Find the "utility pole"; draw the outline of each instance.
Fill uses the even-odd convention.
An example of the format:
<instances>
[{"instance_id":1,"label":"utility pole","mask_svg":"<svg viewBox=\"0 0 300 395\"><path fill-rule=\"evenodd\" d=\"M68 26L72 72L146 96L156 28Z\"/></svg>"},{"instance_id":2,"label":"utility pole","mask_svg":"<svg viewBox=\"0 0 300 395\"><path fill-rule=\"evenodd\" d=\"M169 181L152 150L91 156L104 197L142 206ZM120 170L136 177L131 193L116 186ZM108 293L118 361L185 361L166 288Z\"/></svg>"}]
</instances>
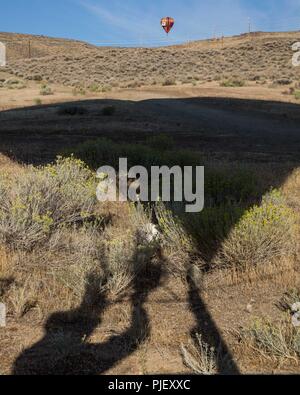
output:
<instances>
[{"instance_id":1,"label":"utility pole","mask_svg":"<svg viewBox=\"0 0 300 395\"><path fill-rule=\"evenodd\" d=\"M31 42L29 39L28 46L28 54L30 60L31 58Z\"/></svg>"},{"instance_id":2,"label":"utility pole","mask_svg":"<svg viewBox=\"0 0 300 395\"><path fill-rule=\"evenodd\" d=\"M248 32L250 36L251 33L251 20L249 16L248 21Z\"/></svg>"}]
</instances>

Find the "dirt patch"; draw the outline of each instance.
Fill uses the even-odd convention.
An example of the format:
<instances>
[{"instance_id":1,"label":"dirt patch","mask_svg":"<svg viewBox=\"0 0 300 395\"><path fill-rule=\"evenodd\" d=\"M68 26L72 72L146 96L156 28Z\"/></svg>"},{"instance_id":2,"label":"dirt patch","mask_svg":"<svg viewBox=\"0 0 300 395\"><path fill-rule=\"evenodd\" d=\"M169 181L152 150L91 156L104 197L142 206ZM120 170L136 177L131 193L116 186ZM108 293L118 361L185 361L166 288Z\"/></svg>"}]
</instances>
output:
<instances>
[{"instance_id":1,"label":"dirt patch","mask_svg":"<svg viewBox=\"0 0 300 395\"><path fill-rule=\"evenodd\" d=\"M151 335L133 354L105 372L105 374L176 374L190 372L183 364L180 350L181 344L189 344L191 332L200 325L209 328L209 322L198 323L188 302L187 287L181 282L175 281L170 278L157 290L150 297L145 307L151 323L150 328ZM281 314L276 305L288 287L288 282L283 283L275 277L255 284L246 284L229 285L217 278L206 279L209 285L201 295L202 301L205 305L234 358L242 373L250 373L299 372L299 368L283 364L280 368L274 363L268 363L245 353L243 346L239 342L239 331L248 325L255 319L268 317L276 322ZM9 374L14 363L21 351L38 343L44 336L43 322L39 322L36 314L32 313L18 320L9 317L7 328L0 330L1 355L1 373ZM107 307L102 318L101 325L95 328L92 335L86 340L86 344L93 346L101 345L113 336L121 335L130 325L132 306L125 301L120 304L113 304ZM48 349L40 349L46 355L34 355L42 362L43 358L47 357ZM105 360L110 357L100 353L97 357L99 364L99 359ZM61 330L71 330L61 323ZM60 337L60 332L56 330L53 336ZM95 351L90 350L90 356L93 360ZM250 313L248 306L251 302L253 307ZM74 331L72 336L76 336L76 327ZM115 347L117 354L119 345ZM48 357L52 355L49 350Z\"/></svg>"}]
</instances>

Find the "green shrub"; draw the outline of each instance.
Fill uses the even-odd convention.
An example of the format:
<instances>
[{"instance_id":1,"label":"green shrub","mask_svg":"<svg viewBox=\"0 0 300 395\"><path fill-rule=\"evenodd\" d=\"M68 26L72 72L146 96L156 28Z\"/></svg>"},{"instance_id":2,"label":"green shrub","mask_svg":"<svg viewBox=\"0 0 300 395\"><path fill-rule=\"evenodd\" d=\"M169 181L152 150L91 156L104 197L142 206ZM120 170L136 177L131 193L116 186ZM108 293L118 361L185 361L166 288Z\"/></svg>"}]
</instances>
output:
<instances>
[{"instance_id":1,"label":"green shrub","mask_svg":"<svg viewBox=\"0 0 300 395\"><path fill-rule=\"evenodd\" d=\"M196 257L197 251L192 238L184 226L179 216L176 216L172 210L165 206L162 202L158 202L155 207L155 211L159 226L162 236L160 240L164 250L167 260L166 265L169 271L174 274L175 273L185 276L192 260Z\"/></svg>"},{"instance_id":2,"label":"green shrub","mask_svg":"<svg viewBox=\"0 0 300 395\"><path fill-rule=\"evenodd\" d=\"M182 220L186 230L193 238L197 244L197 247L203 256L209 260L212 255L214 255L220 246L220 242L226 237L244 212L244 209L236 204L225 204L216 206L205 207L203 211L199 213L191 214L187 215L183 213Z\"/></svg>"},{"instance_id":3,"label":"green shrub","mask_svg":"<svg viewBox=\"0 0 300 395\"><path fill-rule=\"evenodd\" d=\"M245 82L244 80L234 79L230 79L228 80L222 81L220 84L221 87L244 87L246 83Z\"/></svg>"},{"instance_id":4,"label":"green shrub","mask_svg":"<svg viewBox=\"0 0 300 395\"><path fill-rule=\"evenodd\" d=\"M296 90L294 93L295 99L300 100L300 90Z\"/></svg>"},{"instance_id":5,"label":"green shrub","mask_svg":"<svg viewBox=\"0 0 300 395\"><path fill-rule=\"evenodd\" d=\"M218 247L241 217L246 209L259 201L263 188L258 184L255 170L245 166L229 166L222 163L218 165L207 165L205 171L205 208L201 213L185 214L183 207L170 207L180 219L184 232L197 243L198 251L202 254L210 256ZM139 165L144 166L150 171L151 166L160 166L165 165L171 167L177 165L181 167L186 166L200 166L204 164L201 155L197 152L169 148L164 150L158 149L161 137L157 136L154 140L150 139L148 145L138 144L117 143L106 139L100 139L82 144L73 151L75 156L81 158L93 168L96 169L103 165L109 165L118 170L119 158L124 157L128 158L128 167ZM162 136L162 140L169 146L169 137Z\"/></svg>"},{"instance_id":6,"label":"green shrub","mask_svg":"<svg viewBox=\"0 0 300 395\"><path fill-rule=\"evenodd\" d=\"M210 260L212 255L214 255L220 246L220 243L227 237L231 230L239 220L247 208L259 200L261 191L257 184L255 173L250 169L243 167L229 167L222 164L219 166L207 166L205 172L205 206L203 212L191 214L186 214L183 208L178 206L173 208L180 219L185 231L194 241L197 246L198 252L204 257Z\"/></svg>"},{"instance_id":7,"label":"green shrub","mask_svg":"<svg viewBox=\"0 0 300 395\"><path fill-rule=\"evenodd\" d=\"M111 92L112 88L110 85L105 85L107 86L102 86L101 88L101 92L106 93L107 92Z\"/></svg>"},{"instance_id":8,"label":"green shrub","mask_svg":"<svg viewBox=\"0 0 300 395\"><path fill-rule=\"evenodd\" d=\"M95 84L90 85L89 88L90 92L91 92L95 93L100 92L102 91L101 87L97 84L93 83Z\"/></svg>"},{"instance_id":9,"label":"green shrub","mask_svg":"<svg viewBox=\"0 0 300 395\"><path fill-rule=\"evenodd\" d=\"M221 250L217 258L217 263L222 266L233 267L244 269L261 266L279 257L292 255L295 251L296 243L295 244L296 221L295 213L287 206L281 193L277 190L273 190L264 197L260 206L256 205L250 209L246 211L237 224L230 232L227 239L223 242Z\"/></svg>"},{"instance_id":10,"label":"green shrub","mask_svg":"<svg viewBox=\"0 0 300 395\"><path fill-rule=\"evenodd\" d=\"M243 202L246 203L256 202L261 195L262 191L257 181L257 176L255 171L245 166L233 167L223 164L218 165L220 166L206 167L205 186L205 190L207 203L206 206L215 206L228 204L241 205Z\"/></svg>"},{"instance_id":11,"label":"green shrub","mask_svg":"<svg viewBox=\"0 0 300 395\"><path fill-rule=\"evenodd\" d=\"M66 226L83 221L93 214L96 202L95 190L96 186L94 175L81 161L70 158L65 159L59 158L56 163L42 168L31 168L24 174L9 183L3 181L1 188L4 189L4 197L0 209L0 241L15 249L23 249L30 250L36 245L45 242L54 230L62 226Z\"/></svg>"},{"instance_id":12,"label":"green shrub","mask_svg":"<svg viewBox=\"0 0 300 395\"><path fill-rule=\"evenodd\" d=\"M261 193L255 172L245 167L232 167L222 165L218 166L207 166L205 172L205 209L200 213L187 215L179 206L175 210L181 221L186 233L197 242L198 249L201 253L210 255L210 251L214 250L227 235L240 218L246 208L258 201ZM171 149L161 150L153 147L159 146L161 136L150 140L152 146L141 144L116 143L106 139L100 139L82 144L73 151L75 156L80 158L96 169L103 165L109 165L118 170L119 158L124 157L128 158L128 167L138 165L145 166L150 172L151 166L160 166L165 165L170 167L177 165L181 167L186 166L199 166L204 164L200 153L187 150L175 150ZM163 136L162 140L169 146L169 139Z\"/></svg>"},{"instance_id":13,"label":"green shrub","mask_svg":"<svg viewBox=\"0 0 300 395\"><path fill-rule=\"evenodd\" d=\"M175 78L169 78L165 79L162 85L165 86L172 86L176 85L176 81Z\"/></svg>"},{"instance_id":14,"label":"green shrub","mask_svg":"<svg viewBox=\"0 0 300 395\"><path fill-rule=\"evenodd\" d=\"M39 98L35 98L34 100L34 104L38 106L41 105L42 105L42 100Z\"/></svg>"},{"instance_id":15,"label":"green shrub","mask_svg":"<svg viewBox=\"0 0 300 395\"><path fill-rule=\"evenodd\" d=\"M8 78L3 84L3 86L8 88L9 89L22 89L26 88L26 84L22 81L14 78Z\"/></svg>"},{"instance_id":16,"label":"green shrub","mask_svg":"<svg viewBox=\"0 0 300 395\"><path fill-rule=\"evenodd\" d=\"M249 329L244 332L244 337L248 344L250 340L256 350L271 358L280 360L285 359L291 359L298 361L300 354L300 330L292 326L291 322L284 321L277 323L273 323L267 320L260 319L255 321Z\"/></svg>"},{"instance_id":17,"label":"green shrub","mask_svg":"<svg viewBox=\"0 0 300 395\"><path fill-rule=\"evenodd\" d=\"M50 86L44 84L43 86L42 84L40 91L40 95L45 96L49 95L53 95L53 91L52 91L51 87L48 87Z\"/></svg>"},{"instance_id":18,"label":"green shrub","mask_svg":"<svg viewBox=\"0 0 300 395\"><path fill-rule=\"evenodd\" d=\"M180 249L188 251L193 251L193 244L191 239L185 230L179 218L175 216L173 212L164 205L164 204L160 202L156 204L156 216L158 220L159 225L162 232L167 245L171 247L175 247L176 249Z\"/></svg>"},{"instance_id":19,"label":"green shrub","mask_svg":"<svg viewBox=\"0 0 300 395\"><path fill-rule=\"evenodd\" d=\"M127 158L128 162L128 169L134 166L144 166L150 174L152 166L170 166L168 167L179 166L181 167L186 166L201 165L201 156L197 153L184 150L174 151L170 150L166 151L157 150L142 144L116 143L106 139L97 139L99 140L87 142L81 145L74 150L70 151L66 151L68 155L72 151L76 157L80 158L91 167L95 169L105 165L111 166L118 171L119 165L119 158ZM149 184L149 195L151 192L151 188ZM173 181L171 178L171 186Z\"/></svg>"},{"instance_id":20,"label":"green shrub","mask_svg":"<svg viewBox=\"0 0 300 395\"><path fill-rule=\"evenodd\" d=\"M161 134L159 135L153 136L148 139L147 141L147 145L148 145L152 148L157 150L160 151L170 150L174 148L175 145L174 142L173 138L165 134Z\"/></svg>"},{"instance_id":21,"label":"green shrub","mask_svg":"<svg viewBox=\"0 0 300 395\"><path fill-rule=\"evenodd\" d=\"M172 166L177 165L182 167L185 166L201 165L202 159L199 153L186 150L168 150L163 152L143 144L116 143L110 140L103 138L101 138L96 140L88 141L78 146L72 150L67 150L66 154L72 153L77 157L81 159L91 167L97 169L101 166L108 165L117 169L119 165L119 158L125 157L128 158L128 166L130 167L138 165L145 166L149 171L152 166L164 166L162 165Z\"/></svg>"}]
</instances>

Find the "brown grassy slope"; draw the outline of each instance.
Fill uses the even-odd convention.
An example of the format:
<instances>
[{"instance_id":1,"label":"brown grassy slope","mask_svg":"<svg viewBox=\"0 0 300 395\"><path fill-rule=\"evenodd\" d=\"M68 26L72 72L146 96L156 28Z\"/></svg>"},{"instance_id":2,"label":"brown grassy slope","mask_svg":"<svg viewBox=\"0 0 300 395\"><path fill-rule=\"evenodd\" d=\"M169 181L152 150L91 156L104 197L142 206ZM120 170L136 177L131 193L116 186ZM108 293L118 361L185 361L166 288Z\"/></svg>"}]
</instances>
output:
<instances>
[{"instance_id":1,"label":"brown grassy slope","mask_svg":"<svg viewBox=\"0 0 300 395\"><path fill-rule=\"evenodd\" d=\"M200 41L178 46L159 48L100 48L76 41L0 33L0 41L6 42L8 53L8 71L14 74L27 79L47 80L51 82L74 86L79 85L105 85L126 87L147 84L163 83L170 79L169 83L219 80L229 78L240 78L246 80L266 81L288 80L297 82L300 78L300 68L293 67L292 62L293 52L291 48L293 43L300 40L300 31L289 33L258 33L233 37L215 41L211 40ZM31 40L31 59L29 59L29 51L28 44Z\"/></svg>"},{"instance_id":2,"label":"brown grassy slope","mask_svg":"<svg viewBox=\"0 0 300 395\"><path fill-rule=\"evenodd\" d=\"M62 55L67 54L72 55L76 55L80 49L87 48L92 48L92 46L86 43L74 40L70 40L58 38L52 38L44 36L40 36L23 34L6 33L0 32L0 41L6 45L7 51L7 56L9 61L28 59L30 55L34 58L38 58L53 55Z\"/></svg>"}]
</instances>

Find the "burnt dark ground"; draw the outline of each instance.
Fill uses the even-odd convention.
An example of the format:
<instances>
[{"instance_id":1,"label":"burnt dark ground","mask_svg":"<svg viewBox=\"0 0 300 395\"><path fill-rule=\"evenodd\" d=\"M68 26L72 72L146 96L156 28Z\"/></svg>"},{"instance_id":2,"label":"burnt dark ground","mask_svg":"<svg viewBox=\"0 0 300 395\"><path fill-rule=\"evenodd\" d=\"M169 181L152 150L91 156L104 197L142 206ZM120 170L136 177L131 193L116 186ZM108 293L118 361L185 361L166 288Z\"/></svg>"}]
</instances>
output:
<instances>
[{"instance_id":1,"label":"burnt dark ground","mask_svg":"<svg viewBox=\"0 0 300 395\"><path fill-rule=\"evenodd\" d=\"M137 102L116 100L93 100L4 111L0 113L0 151L8 154L17 160L29 163L46 163L52 160L65 149L88 140L104 136L116 141L141 142L152 134L167 133L172 136L180 147L186 147L203 153L211 159L234 160L265 162L296 161L300 159L299 147L300 137L300 106L295 104L222 98L192 98L188 99L156 99ZM71 115L59 115L61 109L75 106L85 110L83 114ZM102 107L114 105L117 112L112 116L102 116Z\"/></svg>"}]
</instances>

